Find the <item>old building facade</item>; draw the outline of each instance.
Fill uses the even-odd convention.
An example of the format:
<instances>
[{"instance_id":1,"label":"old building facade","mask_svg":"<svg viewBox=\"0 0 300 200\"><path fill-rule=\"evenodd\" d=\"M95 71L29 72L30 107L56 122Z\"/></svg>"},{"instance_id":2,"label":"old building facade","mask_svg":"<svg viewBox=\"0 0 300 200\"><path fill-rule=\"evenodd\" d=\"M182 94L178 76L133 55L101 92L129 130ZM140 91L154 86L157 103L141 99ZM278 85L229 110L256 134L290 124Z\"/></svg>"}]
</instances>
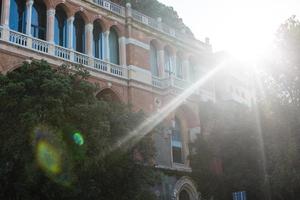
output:
<instances>
[{"instance_id":1,"label":"old building facade","mask_svg":"<svg viewBox=\"0 0 300 200\"><path fill-rule=\"evenodd\" d=\"M133 105L135 111L144 110L149 116L153 113L160 111L175 100L205 73L206 59L211 55L211 46L207 43L199 41L189 35L185 34L184 30L175 30L162 23L161 18L153 19L131 8L129 3L125 7L107 0L1 0L0 53L0 73L6 73L19 67L27 59L44 59L54 66L58 66L65 63L72 64L83 64L91 73L90 81L98 84L100 88L98 95L110 94L115 100ZM154 189L159 199L195 200L200 198L193 181L189 174L191 170L188 157L189 153L189 144L194 137L201 132L198 101L215 101L215 93L213 84L206 84L198 87L187 97L170 111L165 119L170 128L166 133L154 136L157 152L156 165L157 169L180 172L185 175L179 176L166 175L162 179L162 183Z\"/></svg>"}]
</instances>

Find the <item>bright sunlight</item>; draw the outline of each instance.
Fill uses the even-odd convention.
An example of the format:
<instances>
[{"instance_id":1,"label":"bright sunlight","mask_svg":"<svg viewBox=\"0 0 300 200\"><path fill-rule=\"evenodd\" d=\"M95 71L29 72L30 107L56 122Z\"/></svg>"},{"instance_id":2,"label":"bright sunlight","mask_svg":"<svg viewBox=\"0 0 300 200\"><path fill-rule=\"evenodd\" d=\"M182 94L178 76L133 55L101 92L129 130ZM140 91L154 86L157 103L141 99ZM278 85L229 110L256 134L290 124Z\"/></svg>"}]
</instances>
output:
<instances>
[{"instance_id":1,"label":"bright sunlight","mask_svg":"<svg viewBox=\"0 0 300 200\"><path fill-rule=\"evenodd\" d=\"M197 1L187 0L183 1L177 0L159 0L161 2L174 7L174 8L183 19L184 23L191 27L195 37L203 41L205 37L210 37L214 51L227 51L241 60L246 61L250 61L267 52L269 47L280 24L282 23L293 14L300 15L299 2L295 0L278 0L274 1L268 0L242 0L229 0L225 1L215 0L201 0Z\"/></svg>"}]
</instances>

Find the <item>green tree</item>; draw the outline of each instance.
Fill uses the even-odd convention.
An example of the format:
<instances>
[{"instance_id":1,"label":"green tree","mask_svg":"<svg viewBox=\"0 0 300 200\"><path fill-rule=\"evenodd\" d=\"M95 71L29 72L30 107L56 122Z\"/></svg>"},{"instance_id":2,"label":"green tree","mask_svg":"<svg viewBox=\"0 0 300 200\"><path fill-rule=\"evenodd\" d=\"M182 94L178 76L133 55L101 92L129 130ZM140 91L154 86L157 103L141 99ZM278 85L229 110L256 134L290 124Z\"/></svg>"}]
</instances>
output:
<instances>
[{"instance_id":1,"label":"green tree","mask_svg":"<svg viewBox=\"0 0 300 200\"><path fill-rule=\"evenodd\" d=\"M232 199L232 192L239 191L246 191L248 199L263 199L263 186L262 161L261 150L259 142L259 136L256 128L253 114L248 108L233 102L228 102L224 103L219 103L215 105L206 103L200 107L206 108L207 112L202 112L202 119L208 116L208 120L202 120L206 129L206 133L198 138L194 144L195 151L191 158L191 163L193 171L193 176L197 182L200 191L205 199L213 198L219 200L228 200ZM211 128L208 132L207 127Z\"/></svg>"},{"instance_id":2,"label":"green tree","mask_svg":"<svg viewBox=\"0 0 300 200\"><path fill-rule=\"evenodd\" d=\"M26 63L21 67L5 75L0 75L0 178L0 199L119 199L146 199L153 199L153 194L149 189L156 180L149 161L155 154L150 134L139 143L135 144L130 141L119 148L112 149L115 143L136 127L145 118L142 113L133 113L128 106L98 100L95 96L96 86L88 82L89 74L84 68L78 66L74 69L67 66L63 66L56 69L51 68L47 62L43 61L39 62L34 61L30 63ZM133 155L134 150L140 152L144 159L141 164L137 163Z\"/></svg>"},{"instance_id":3,"label":"green tree","mask_svg":"<svg viewBox=\"0 0 300 200\"><path fill-rule=\"evenodd\" d=\"M300 175L299 167L300 161L299 157L300 153L300 139L299 135L300 125L300 84L299 80L300 72L300 58L299 54L300 46L300 21L293 15L279 27L276 37L274 52L274 56L261 66L265 73L261 78L264 91L258 90L258 94L263 94L258 105L260 112L262 128L262 132L264 136L264 143L266 155L267 175L269 181L270 193L270 198L277 200L290 199L292 200L300 198Z\"/></svg>"}]
</instances>

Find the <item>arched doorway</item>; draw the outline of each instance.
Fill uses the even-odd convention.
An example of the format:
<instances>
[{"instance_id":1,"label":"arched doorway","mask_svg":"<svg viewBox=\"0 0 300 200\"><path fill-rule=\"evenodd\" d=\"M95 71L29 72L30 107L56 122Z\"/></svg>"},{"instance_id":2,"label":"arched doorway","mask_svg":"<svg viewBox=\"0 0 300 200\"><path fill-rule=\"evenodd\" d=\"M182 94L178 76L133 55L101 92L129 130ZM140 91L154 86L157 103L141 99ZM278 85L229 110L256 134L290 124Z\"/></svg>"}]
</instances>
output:
<instances>
[{"instance_id":1,"label":"arched doorway","mask_svg":"<svg viewBox=\"0 0 300 200\"><path fill-rule=\"evenodd\" d=\"M190 200L190 198L188 192L186 190L182 190L179 195L179 200Z\"/></svg>"},{"instance_id":2,"label":"arched doorway","mask_svg":"<svg viewBox=\"0 0 300 200\"><path fill-rule=\"evenodd\" d=\"M121 100L120 99L115 92L108 88L104 89L97 94L96 97L99 100L110 102L119 103L121 103Z\"/></svg>"},{"instance_id":3,"label":"arched doorway","mask_svg":"<svg viewBox=\"0 0 300 200\"><path fill-rule=\"evenodd\" d=\"M174 192L173 190L174 195L174 199L179 200L199 200L199 195L196 188L197 188L196 186L190 177L184 176L185 177L181 177L176 183L174 187Z\"/></svg>"}]
</instances>

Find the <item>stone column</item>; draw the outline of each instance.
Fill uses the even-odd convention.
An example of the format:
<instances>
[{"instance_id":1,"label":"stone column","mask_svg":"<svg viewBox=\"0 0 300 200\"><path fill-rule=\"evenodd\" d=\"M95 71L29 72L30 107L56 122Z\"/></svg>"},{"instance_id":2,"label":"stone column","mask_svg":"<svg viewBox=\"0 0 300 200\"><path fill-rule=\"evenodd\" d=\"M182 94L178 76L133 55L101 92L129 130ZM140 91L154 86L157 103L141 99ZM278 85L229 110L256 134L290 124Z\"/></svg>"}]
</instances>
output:
<instances>
[{"instance_id":1,"label":"stone column","mask_svg":"<svg viewBox=\"0 0 300 200\"><path fill-rule=\"evenodd\" d=\"M126 38L124 37L120 37L119 40L119 50L120 54L119 52L120 58L120 65L124 67L126 66Z\"/></svg>"},{"instance_id":2,"label":"stone column","mask_svg":"<svg viewBox=\"0 0 300 200\"><path fill-rule=\"evenodd\" d=\"M85 51L88 56L92 57L93 55L93 24L91 23L89 23L85 25L85 30L86 40Z\"/></svg>"},{"instance_id":3,"label":"stone column","mask_svg":"<svg viewBox=\"0 0 300 200\"><path fill-rule=\"evenodd\" d=\"M110 31L108 30L103 33L104 43L104 60L108 62L109 62L110 58L110 54L109 56L110 53L109 50L110 52L109 43L109 37Z\"/></svg>"},{"instance_id":4,"label":"stone column","mask_svg":"<svg viewBox=\"0 0 300 200\"><path fill-rule=\"evenodd\" d=\"M2 9L1 24L3 27L2 39L6 41L9 41L9 26L10 10L10 0L3 0L2 5Z\"/></svg>"},{"instance_id":5,"label":"stone column","mask_svg":"<svg viewBox=\"0 0 300 200\"><path fill-rule=\"evenodd\" d=\"M27 0L26 5L26 14L27 12L26 19L26 33L27 35L31 35L31 28L32 12L32 8L34 1L32 0Z\"/></svg>"},{"instance_id":6,"label":"stone column","mask_svg":"<svg viewBox=\"0 0 300 200\"><path fill-rule=\"evenodd\" d=\"M126 8L125 13L126 19L127 37L130 38L132 33L132 10L131 5L130 3L126 3Z\"/></svg>"},{"instance_id":7,"label":"stone column","mask_svg":"<svg viewBox=\"0 0 300 200\"><path fill-rule=\"evenodd\" d=\"M48 42L55 44L54 43L54 31L55 15L55 9L53 8L51 8L47 10L47 37L46 37Z\"/></svg>"},{"instance_id":8,"label":"stone column","mask_svg":"<svg viewBox=\"0 0 300 200\"><path fill-rule=\"evenodd\" d=\"M2 11L1 21L1 25L5 27L5 28L9 27L10 10L10 0L3 0L2 5L2 9L1 13Z\"/></svg>"},{"instance_id":9,"label":"stone column","mask_svg":"<svg viewBox=\"0 0 300 200\"><path fill-rule=\"evenodd\" d=\"M69 49L73 49L73 38L74 24L73 25L74 21L74 16L72 16L68 18L67 23L67 29L68 43L67 45Z\"/></svg>"}]
</instances>

